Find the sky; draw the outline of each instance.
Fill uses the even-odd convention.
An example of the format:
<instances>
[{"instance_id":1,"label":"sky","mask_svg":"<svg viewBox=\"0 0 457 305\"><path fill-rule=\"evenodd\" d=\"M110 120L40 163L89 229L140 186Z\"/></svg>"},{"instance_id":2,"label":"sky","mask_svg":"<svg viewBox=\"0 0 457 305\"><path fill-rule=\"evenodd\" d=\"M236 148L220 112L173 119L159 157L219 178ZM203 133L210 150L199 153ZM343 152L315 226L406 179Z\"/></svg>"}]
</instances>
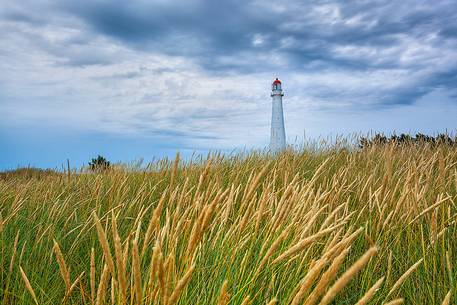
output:
<instances>
[{"instance_id":1,"label":"sky","mask_svg":"<svg viewBox=\"0 0 457 305\"><path fill-rule=\"evenodd\" d=\"M261 149L268 146L271 114L270 84L277 76L283 81L286 136L289 144L339 135L364 134L370 132L399 133L403 132L432 134L456 131L457 119L457 1L392 1L362 0L353 1L189 0L133 0L127 1L71 0L2 0L0 6L0 170L26 166L58 168L68 160L77 168L99 154L114 162L128 162L142 158L146 161L173 156L178 150L183 156L215 150L230 152L245 149Z\"/></svg>"}]
</instances>

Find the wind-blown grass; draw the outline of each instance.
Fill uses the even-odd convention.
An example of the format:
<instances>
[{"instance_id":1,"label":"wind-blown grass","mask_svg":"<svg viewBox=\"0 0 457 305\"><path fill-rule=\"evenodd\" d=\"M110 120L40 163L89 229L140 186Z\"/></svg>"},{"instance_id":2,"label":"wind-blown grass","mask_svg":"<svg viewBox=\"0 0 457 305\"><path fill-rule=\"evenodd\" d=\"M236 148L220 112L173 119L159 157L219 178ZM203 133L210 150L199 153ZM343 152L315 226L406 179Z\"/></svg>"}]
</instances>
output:
<instances>
[{"instance_id":1,"label":"wind-blown grass","mask_svg":"<svg viewBox=\"0 0 457 305\"><path fill-rule=\"evenodd\" d=\"M456 238L457 149L444 145L401 145L389 144L358 150L331 148L321 151L286 152L276 156L256 154L226 157L216 154L199 161L162 160L142 170L118 168L94 174L50 175L22 178L19 174L0 180L0 210L1 284L0 299L3 304L273 304L404 304L455 304L455 260L457 256Z\"/></svg>"}]
</instances>

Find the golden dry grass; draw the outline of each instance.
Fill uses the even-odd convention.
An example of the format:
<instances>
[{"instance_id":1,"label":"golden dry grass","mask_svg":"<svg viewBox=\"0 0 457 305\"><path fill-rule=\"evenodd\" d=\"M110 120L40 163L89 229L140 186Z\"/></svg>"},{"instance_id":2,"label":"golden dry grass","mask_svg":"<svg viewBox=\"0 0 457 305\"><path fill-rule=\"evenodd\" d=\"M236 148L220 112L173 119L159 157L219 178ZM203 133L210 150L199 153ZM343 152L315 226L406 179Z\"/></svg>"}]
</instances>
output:
<instances>
[{"instance_id":1,"label":"golden dry grass","mask_svg":"<svg viewBox=\"0 0 457 305\"><path fill-rule=\"evenodd\" d=\"M454 304L456 241L457 150L451 146L387 145L352 151L336 147L318 151L286 152L276 156L257 154L227 157L215 154L205 159L183 161L178 156L174 161L162 160L145 168L119 168L95 174L50 175L37 178L15 176L0 180L0 227L2 304L225 304Z\"/></svg>"}]
</instances>

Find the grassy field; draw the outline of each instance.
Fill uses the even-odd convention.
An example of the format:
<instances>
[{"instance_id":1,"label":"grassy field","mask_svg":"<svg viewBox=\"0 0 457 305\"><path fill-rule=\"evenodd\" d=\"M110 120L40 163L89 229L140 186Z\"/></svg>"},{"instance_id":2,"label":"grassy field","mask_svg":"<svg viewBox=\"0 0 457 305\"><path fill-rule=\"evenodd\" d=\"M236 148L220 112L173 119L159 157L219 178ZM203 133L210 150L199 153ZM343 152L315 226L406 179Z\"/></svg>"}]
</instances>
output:
<instances>
[{"instance_id":1,"label":"grassy field","mask_svg":"<svg viewBox=\"0 0 457 305\"><path fill-rule=\"evenodd\" d=\"M100 173L56 174L34 176L8 175L0 179L1 304L244 304L455 304L457 243L456 236L457 206L457 149L444 145L432 146L424 145L386 145L353 151L334 147L319 151L286 152L274 158L255 153L232 157L212 156L206 159L183 162L162 160L145 168L115 169Z\"/></svg>"}]
</instances>

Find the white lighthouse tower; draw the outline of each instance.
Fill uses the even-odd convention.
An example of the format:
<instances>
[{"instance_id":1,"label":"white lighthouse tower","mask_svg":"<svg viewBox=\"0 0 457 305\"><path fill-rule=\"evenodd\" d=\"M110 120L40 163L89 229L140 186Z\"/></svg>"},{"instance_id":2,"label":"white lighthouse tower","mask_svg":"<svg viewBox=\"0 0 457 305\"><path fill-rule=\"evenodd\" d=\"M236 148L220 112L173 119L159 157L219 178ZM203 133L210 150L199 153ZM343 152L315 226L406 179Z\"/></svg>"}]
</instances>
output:
<instances>
[{"instance_id":1,"label":"white lighthouse tower","mask_svg":"<svg viewBox=\"0 0 457 305\"><path fill-rule=\"evenodd\" d=\"M286 147L284 122L282 101L283 93L281 86L281 82L277 77L272 84L272 90L271 94L272 100L272 113L271 130L270 147L270 151L275 152L281 151Z\"/></svg>"}]
</instances>

